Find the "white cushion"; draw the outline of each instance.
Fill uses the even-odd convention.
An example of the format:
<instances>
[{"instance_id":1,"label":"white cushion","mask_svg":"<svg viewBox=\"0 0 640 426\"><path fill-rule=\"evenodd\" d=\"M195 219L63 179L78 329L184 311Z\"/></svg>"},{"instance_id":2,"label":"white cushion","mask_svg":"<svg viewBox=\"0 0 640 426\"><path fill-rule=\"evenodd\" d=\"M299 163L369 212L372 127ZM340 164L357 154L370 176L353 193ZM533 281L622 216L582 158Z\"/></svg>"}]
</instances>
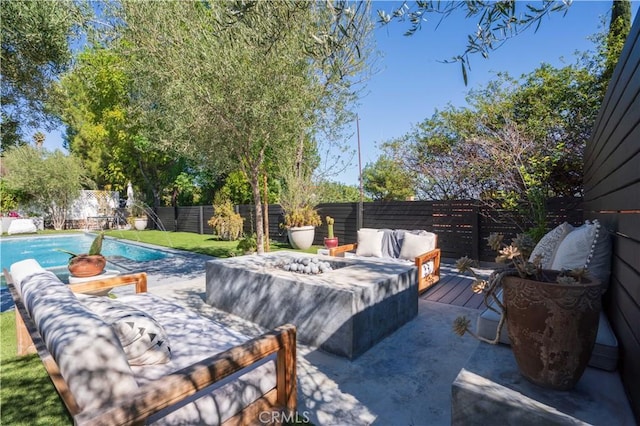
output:
<instances>
[{"instance_id":1,"label":"white cushion","mask_svg":"<svg viewBox=\"0 0 640 426\"><path fill-rule=\"evenodd\" d=\"M168 337L162 326L150 315L143 311L106 297L78 295L78 298L82 304L102 318L106 323L112 326L127 356L130 365L144 365L163 364L169 362L171 358L171 351Z\"/></svg>"},{"instance_id":2,"label":"white cushion","mask_svg":"<svg viewBox=\"0 0 640 426\"><path fill-rule=\"evenodd\" d=\"M358 239L356 251L356 256L361 256L382 257L382 241L384 233L377 230L372 230L364 228L359 230L358 231Z\"/></svg>"},{"instance_id":3,"label":"white cushion","mask_svg":"<svg viewBox=\"0 0 640 426\"><path fill-rule=\"evenodd\" d=\"M555 270L570 269L586 267L590 259L599 226L596 220L593 224L587 220L585 224L571 231L562 241L559 245L552 263L551 269Z\"/></svg>"},{"instance_id":4,"label":"white cushion","mask_svg":"<svg viewBox=\"0 0 640 426\"><path fill-rule=\"evenodd\" d=\"M543 269L551 269L553 260L560 244L567 235L574 229L572 225L564 222L550 231L542 237L535 247L530 256L529 261L532 262L539 256L541 261L541 265Z\"/></svg>"},{"instance_id":5,"label":"white cushion","mask_svg":"<svg viewBox=\"0 0 640 426\"><path fill-rule=\"evenodd\" d=\"M10 224L7 233L10 235L24 233L37 233L37 228L31 219L14 219Z\"/></svg>"},{"instance_id":6,"label":"white cushion","mask_svg":"<svg viewBox=\"0 0 640 426\"><path fill-rule=\"evenodd\" d=\"M409 232L405 233L399 258L404 259L411 260L420 255L435 249L435 234L431 233L427 233L424 235L416 235Z\"/></svg>"}]
</instances>

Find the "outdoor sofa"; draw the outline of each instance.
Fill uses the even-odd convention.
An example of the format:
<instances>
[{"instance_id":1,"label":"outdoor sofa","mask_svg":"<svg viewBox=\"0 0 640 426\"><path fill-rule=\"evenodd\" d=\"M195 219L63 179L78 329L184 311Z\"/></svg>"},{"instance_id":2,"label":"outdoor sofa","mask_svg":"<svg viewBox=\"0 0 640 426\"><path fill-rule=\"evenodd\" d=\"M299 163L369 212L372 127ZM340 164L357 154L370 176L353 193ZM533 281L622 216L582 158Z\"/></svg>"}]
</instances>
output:
<instances>
[{"instance_id":1,"label":"outdoor sofa","mask_svg":"<svg viewBox=\"0 0 640 426\"><path fill-rule=\"evenodd\" d=\"M436 234L422 230L400 230L365 228L361 228L358 232L358 243L343 245L329 250L329 256L377 258L384 261L410 263L414 263L417 270L418 292L422 293L439 281L440 277L440 265L441 251L437 246L438 239Z\"/></svg>"},{"instance_id":2,"label":"outdoor sofa","mask_svg":"<svg viewBox=\"0 0 640 426\"><path fill-rule=\"evenodd\" d=\"M253 339L162 298L146 293L147 281L144 273L69 285L62 283L52 272L42 269L35 260L29 259L11 265L11 274L5 269L4 273L15 304L19 355L36 350L75 424L110 425L151 423L158 424L253 424L263 417L270 418L273 412L293 414L296 408L296 328L291 325L284 325ZM79 294L84 292L135 284L135 293L121 295L115 299Z\"/></svg>"}]
</instances>

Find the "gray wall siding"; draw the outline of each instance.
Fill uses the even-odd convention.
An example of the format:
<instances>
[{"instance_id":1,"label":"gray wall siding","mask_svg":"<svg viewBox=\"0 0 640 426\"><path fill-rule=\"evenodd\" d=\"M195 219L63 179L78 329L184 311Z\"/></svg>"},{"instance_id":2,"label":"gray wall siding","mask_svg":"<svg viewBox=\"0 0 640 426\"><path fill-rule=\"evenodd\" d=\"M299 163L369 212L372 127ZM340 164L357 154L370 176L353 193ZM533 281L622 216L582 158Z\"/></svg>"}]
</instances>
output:
<instances>
[{"instance_id":1,"label":"gray wall siding","mask_svg":"<svg viewBox=\"0 0 640 426\"><path fill-rule=\"evenodd\" d=\"M640 14L637 14L630 34L610 83L591 138L588 142L585 153L584 178L585 193L583 206L586 218L597 218L607 227L613 239L612 277L609 289L605 296L605 307L621 347L621 373L625 387L630 397L636 418L640 424Z\"/></svg>"}]
</instances>

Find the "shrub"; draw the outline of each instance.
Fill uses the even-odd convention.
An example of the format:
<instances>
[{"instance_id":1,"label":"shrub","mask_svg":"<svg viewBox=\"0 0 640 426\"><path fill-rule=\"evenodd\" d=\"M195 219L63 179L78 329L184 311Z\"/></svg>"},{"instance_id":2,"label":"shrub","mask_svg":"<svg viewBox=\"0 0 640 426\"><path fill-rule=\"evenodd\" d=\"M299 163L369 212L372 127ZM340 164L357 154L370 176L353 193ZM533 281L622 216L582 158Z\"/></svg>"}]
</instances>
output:
<instances>
[{"instance_id":1,"label":"shrub","mask_svg":"<svg viewBox=\"0 0 640 426\"><path fill-rule=\"evenodd\" d=\"M226 199L222 200L217 196L213 203L214 212L214 216L208 221L208 225L212 227L214 231L214 233L224 240L230 241L237 240L242 233L243 223L243 219L240 214L236 213L230 200Z\"/></svg>"}]
</instances>

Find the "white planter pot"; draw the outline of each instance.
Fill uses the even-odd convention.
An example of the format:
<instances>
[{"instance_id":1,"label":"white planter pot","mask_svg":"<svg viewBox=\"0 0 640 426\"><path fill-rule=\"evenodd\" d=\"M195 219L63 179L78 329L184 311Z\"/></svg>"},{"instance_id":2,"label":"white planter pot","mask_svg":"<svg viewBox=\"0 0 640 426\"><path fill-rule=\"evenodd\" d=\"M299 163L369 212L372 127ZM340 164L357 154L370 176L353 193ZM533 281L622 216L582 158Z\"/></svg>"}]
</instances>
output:
<instances>
[{"instance_id":1,"label":"white planter pot","mask_svg":"<svg viewBox=\"0 0 640 426\"><path fill-rule=\"evenodd\" d=\"M315 226L305 226L303 227L295 227L289 228L288 233L289 241L293 248L298 249L304 250L310 248L313 243L315 232Z\"/></svg>"},{"instance_id":2,"label":"white planter pot","mask_svg":"<svg viewBox=\"0 0 640 426\"><path fill-rule=\"evenodd\" d=\"M139 218L135 218L134 221L134 225L135 229L141 231L146 229L148 220L146 217L141 217Z\"/></svg>"}]
</instances>

